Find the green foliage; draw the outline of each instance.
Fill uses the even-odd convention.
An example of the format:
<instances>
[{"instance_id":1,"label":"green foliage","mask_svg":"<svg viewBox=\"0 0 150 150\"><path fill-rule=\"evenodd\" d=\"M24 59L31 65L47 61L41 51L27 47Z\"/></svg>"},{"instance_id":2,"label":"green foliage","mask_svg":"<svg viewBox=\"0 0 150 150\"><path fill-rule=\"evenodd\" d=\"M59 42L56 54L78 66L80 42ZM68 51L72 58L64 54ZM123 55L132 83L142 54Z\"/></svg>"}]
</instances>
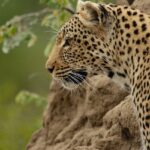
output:
<instances>
[{"instance_id":1,"label":"green foliage","mask_svg":"<svg viewBox=\"0 0 150 150\"><path fill-rule=\"evenodd\" d=\"M65 7L69 5L73 6L72 7L76 5L77 1L78 0L40 0L41 3L44 3L55 9L59 9L63 7Z\"/></svg>"},{"instance_id":2,"label":"green foliage","mask_svg":"<svg viewBox=\"0 0 150 150\"><path fill-rule=\"evenodd\" d=\"M27 45L31 46L31 40L34 41L35 41L36 37L32 35L34 35L29 29L27 25L25 25L21 24L19 20L17 19L19 18L14 18L14 19L7 23L1 27L0 28L0 43L2 43L3 44L2 49L2 50L4 53L8 53L11 49L13 49L18 46L19 46L22 41L27 40L29 41L29 44ZM33 42L32 43L33 45Z\"/></svg>"},{"instance_id":3,"label":"green foliage","mask_svg":"<svg viewBox=\"0 0 150 150\"><path fill-rule=\"evenodd\" d=\"M29 47L33 46L36 42L38 37L36 35L33 31L32 29L34 25L39 24L43 25L41 26L49 27L50 32L52 33L50 37L50 41L46 47L46 49L45 54L48 55L49 51L47 50L47 46L50 50L52 47L54 42L54 38L59 28L65 21L71 15L67 12L66 12L65 8L73 9L74 6L72 5L75 5L75 1L70 2L67 0L56 0L58 1L50 0L41 0L42 3L46 3L47 4L49 8L41 10L41 11L33 13L26 14L21 16L18 16L13 18L4 25L3 24L0 28L0 44L2 44L2 50L4 53L8 53L8 52L16 47L18 47L23 41L27 41L27 46Z\"/></svg>"},{"instance_id":4,"label":"green foliage","mask_svg":"<svg viewBox=\"0 0 150 150\"><path fill-rule=\"evenodd\" d=\"M29 91L20 91L22 92L18 93L15 99L16 102L23 105L27 105L33 103L37 106L46 105L46 98L42 97L37 94L28 92Z\"/></svg>"},{"instance_id":5,"label":"green foliage","mask_svg":"<svg viewBox=\"0 0 150 150\"><path fill-rule=\"evenodd\" d=\"M55 35L56 35L58 30L63 23L71 16L70 12L75 12L75 8L77 3L77 0L40 0L40 2L46 4L49 8L35 13L27 14L21 16L15 17L4 25L0 27L0 44L2 44L2 52L7 53L11 50L20 45L23 41L27 41L27 46L29 47L33 46L36 42L38 38L34 32L32 31L32 27L35 25L40 23L42 26L49 27L49 31L51 32L50 38L45 50L44 53L47 56L52 48L54 43ZM99 2L101 0L92 0L95 2Z\"/></svg>"}]
</instances>

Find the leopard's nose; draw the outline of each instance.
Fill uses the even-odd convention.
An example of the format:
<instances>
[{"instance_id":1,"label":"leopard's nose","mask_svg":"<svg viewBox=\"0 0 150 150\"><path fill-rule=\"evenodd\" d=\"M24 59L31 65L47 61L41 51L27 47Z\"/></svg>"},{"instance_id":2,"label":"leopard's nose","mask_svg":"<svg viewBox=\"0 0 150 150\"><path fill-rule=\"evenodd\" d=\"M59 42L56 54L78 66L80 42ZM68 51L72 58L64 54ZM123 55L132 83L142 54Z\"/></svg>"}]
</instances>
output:
<instances>
[{"instance_id":1,"label":"leopard's nose","mask_svg":"<svg viewBox=\"0 0 150 150\"><path fill-rule=\"evenodd\" d=\"M55 68L55 63L51 63L49 60L46 62L46 69L51 73L53 73Z\"/></svg>"},{"instance_id":2,"label":"leopard's nose","mask_svg":"<svg viewBox=\"0 0 150 150\"><path fill-rule=\"evenodd\" d=\"M55 68L54 66L50 67L47 68L50 73L54 73L53 72Z\"/></svg>"}]
</instances>

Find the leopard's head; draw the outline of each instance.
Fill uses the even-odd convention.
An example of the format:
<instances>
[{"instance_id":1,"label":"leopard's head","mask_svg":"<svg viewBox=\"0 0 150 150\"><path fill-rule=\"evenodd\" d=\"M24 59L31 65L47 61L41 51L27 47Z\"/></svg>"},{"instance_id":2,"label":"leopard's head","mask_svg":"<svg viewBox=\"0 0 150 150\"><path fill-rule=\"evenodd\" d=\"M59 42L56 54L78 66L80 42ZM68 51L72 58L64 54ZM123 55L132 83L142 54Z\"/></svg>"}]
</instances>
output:
<instances>
[{"instance_id":1,"label":"leopard's head","mask_svg":"<svg viewBox=\"0 0 150 150\"><path fill-rule=\"evenodd\" d=\"M102 71L101 64L104 58L105 50L108 45L104 43L105 40L108 35L111 28L114 17L111 12L107 10L103 4L97 4L89 1L85 2L79 1L77 7L77 12L69 21L64 24L58 33L56 40L55 45L46 63L46 67L52 75L55 80L61 81L64 87L71 89L76 87L85 81L87 77L93 75L98 74Z\"/></svg>"}]
</instances>

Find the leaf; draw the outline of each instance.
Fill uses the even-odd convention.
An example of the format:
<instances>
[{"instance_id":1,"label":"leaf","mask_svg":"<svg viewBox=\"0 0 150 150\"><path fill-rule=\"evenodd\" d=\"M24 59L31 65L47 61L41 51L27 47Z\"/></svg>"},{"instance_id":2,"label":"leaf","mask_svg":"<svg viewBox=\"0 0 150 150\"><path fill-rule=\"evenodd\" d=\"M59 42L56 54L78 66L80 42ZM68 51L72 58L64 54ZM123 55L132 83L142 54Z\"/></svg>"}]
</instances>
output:
<instances>
[{"instance_id":1,"label":"leaf","mask_svg":"<svg viewBox=\"0 0 150 150\"><path fill-rule=\"evenodd\" d=\"M11 26L11 27L7 29L7 33L9 37L13 36L17 33L18 29L17 31L17 26Z\"/></svg>"},{"instance_id":2,"label":"leaf","mask_svg":"<svg viewBox=\"0 0 150 150\"><path fill-rule=\"evenodd\" d=\"M46 47L44 51L45 56L47 56L47 58L52 49L54 45L54 42L56 37L54 35L50 40Z\"/></svg>"},{"instance_id":3,"label":"leaf","mask_svg":"<svg viewBox=\"0 0 150 150\"><path fill-rule=\"evenodd\" d=\"M25 31L23 32L17 33L15 36L6 38L5 39L3 43L2 48L3 53L7 54L9 51L20 45L20 43L26 39L30 34L30 32L29 31Z\"/></svg>"},{"instance_id":4,"label":"leaf","mask_svg":"<svg viewBox=\"0 0 150 150\"><path fill-rule=\"evenodd\" d=\"M37 40L37 36L35 34L31 33L30 36L30 38L27 45L29 48L33 46L36 42Z\"/></svg>"},{"instance_id":5,"label":"leaf","mask_svg":"<svg viewBox=\"0 0 150 150\"><path fill-rule=\"evenodd\" d=\"M0 45L4 40L4 34L1 30L0 33Z\"/></svg>"},{"instance_id":6,"label":"leaf","mask_svg":"<svg viewBox=\"0 0 150 150\"><path fill-rule=\"evenodd\" d=\"M37 106L45 105L46 103L46 98L42 97L37 94L26 91L22 91L18 93L15 98L16 103L22 104L23 105L27 105L31 103L35 103L36 107Z\"/></svg>"},{"instance_id":7,"label":"leaf","mask_svg":"<svg viewBox=\"0 0 150 150\"><path fill-rule=\"evenodd\" d=\"M42 19L41 25L47 27L49 27L51 23L51 22L54 18L55 17L51 14L46 16Z\"/></svg>"}]
</instances>

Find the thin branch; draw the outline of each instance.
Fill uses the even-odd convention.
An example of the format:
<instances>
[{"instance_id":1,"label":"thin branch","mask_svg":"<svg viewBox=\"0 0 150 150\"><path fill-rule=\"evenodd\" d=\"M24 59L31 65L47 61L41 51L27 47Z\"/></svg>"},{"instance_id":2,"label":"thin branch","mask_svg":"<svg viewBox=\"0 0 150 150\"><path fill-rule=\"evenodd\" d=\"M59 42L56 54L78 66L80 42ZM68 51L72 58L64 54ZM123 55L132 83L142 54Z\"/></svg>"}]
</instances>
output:
<instances>
[{"instance_id":1,"label":"thin branch","mask_svg":"<svg viewBox=\"0 0 150 150\"><path fill-rule=\"evenodd\" d=\"M16 16L6 23L6 27L7 26L14 24L22 23L27 22L33 19L33 18L37 18L39 20L46 14L51 12L52 11L48 8L46 8L40 11L27 14L22 15L20 16Z\"/></svg>"},{"instance_id":2,"label":"thin branch","mask_svg":"<svg viewBox=\"0 0 150 150\"><path fill-rule=\"evenodd\" d=\"M70 13L71 14L75 14L75 11L70 8L64 7L62 9Z\"/></svg>"}]
</instances>

